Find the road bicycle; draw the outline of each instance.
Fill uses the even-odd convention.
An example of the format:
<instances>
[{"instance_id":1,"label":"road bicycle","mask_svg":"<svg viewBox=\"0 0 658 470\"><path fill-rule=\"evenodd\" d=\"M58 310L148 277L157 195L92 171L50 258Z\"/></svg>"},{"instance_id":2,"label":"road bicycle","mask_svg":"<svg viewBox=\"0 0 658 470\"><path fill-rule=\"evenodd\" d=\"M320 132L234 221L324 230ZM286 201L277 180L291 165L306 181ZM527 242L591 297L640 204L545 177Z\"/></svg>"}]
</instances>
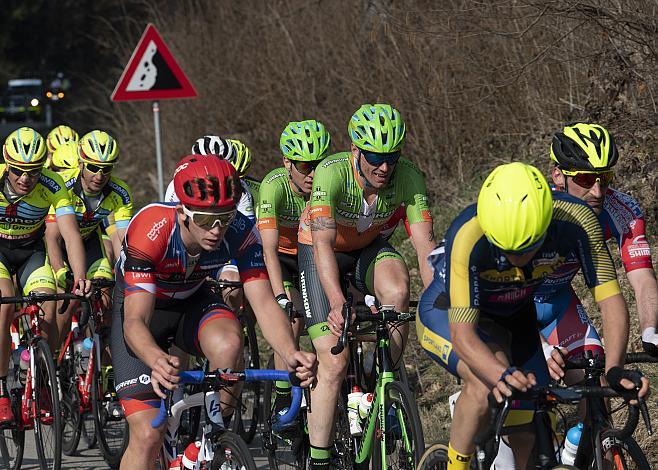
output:
<instances>
[{"instance_id":1,"label":"road bicycle","mask_svg":"<svg viewBox=\"0 0 658 470\"><path fill-rule=\"evenodd\" d=\"M212 393L240 382L250 383L256 381L291 381L298 383L297 378L285 371L260 369L239 371L219 370L210 372L198 371L181 371L179 384L192 384L201 386L196 392L188 395L173 405L172 394L167 391L167 400L162 400L158 416L151 423L154 429L168 423L160 459L161 469L167 469L170 462L178 456L183 450L179 444L178 434L183 412L192 408L197 408L203 411L204 420L201 436L201 446L195 469L200 470L206 469L219 470L238 469L255 470L256 466L247 445L239 435L211 424L213 420L211 414L219 414L218 408L208 409L207 393ZM293 385L292 392L292 403L287 413L278 418L284 423L294 420L302 400L302 389Z\"/></svg>"},{"instance_id":2,"label":"road bicycle","mask_svg":"<svg viewBox=\"0 0 658 470\"><path fill-rule=\"evenodd\" d=\"M49 301L68 301L81 298L71 293L50 294L37 292L31 292L24 296L0 297L0 304L10 304L25 305L16 311L10 329L12 353L10 357L8 373L8 385L15 422L1 430L0 439L0 464L7 469L20 469L22 464L25 442L25 430L34 430L37 455L41 468L57 470L61 469L62 439L62 418L55 364L47 342L41 335L41 319L45 315L41 303ZM21 355L24 360L21 368ZM25 360L27 354L30 360Z\"/></svg>"}]
</instances>

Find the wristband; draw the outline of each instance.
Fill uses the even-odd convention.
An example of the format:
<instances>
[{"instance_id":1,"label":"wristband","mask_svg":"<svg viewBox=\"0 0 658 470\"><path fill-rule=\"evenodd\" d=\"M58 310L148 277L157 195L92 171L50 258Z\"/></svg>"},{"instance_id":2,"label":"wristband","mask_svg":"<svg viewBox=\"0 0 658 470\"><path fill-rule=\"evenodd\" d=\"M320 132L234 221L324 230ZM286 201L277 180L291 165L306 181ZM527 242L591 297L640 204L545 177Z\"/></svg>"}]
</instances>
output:
<instances>
[{"instance_id":1,"label":"wristband","mask_svg":"<svg viewBox=\"0 0 658 470\"><path fill-rule=\"evenodd\" d=\"M499 379L499 381L506 382L505 379L507 376L511 375L518 370L518 368L513 366L508 368L504 371Z\"/></svg>"}]
</instances>

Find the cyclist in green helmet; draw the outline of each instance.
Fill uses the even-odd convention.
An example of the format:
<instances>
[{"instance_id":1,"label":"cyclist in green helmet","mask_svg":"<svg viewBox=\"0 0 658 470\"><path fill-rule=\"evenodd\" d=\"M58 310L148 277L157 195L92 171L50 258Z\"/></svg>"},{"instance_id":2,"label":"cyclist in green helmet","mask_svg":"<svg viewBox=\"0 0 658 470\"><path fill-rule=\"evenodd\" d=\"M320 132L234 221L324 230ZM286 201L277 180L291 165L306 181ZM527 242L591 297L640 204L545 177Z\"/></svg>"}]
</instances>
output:
<instances>
[{"instance_id":1,"label":"cyclist in green helmet","mask_svg":"<svg viewBox=\"0 0 658 470\"><path fill-rule=\"evenodd\" d=\"M261 234L264 257L273 291L280 305L286 312L290 312L294 305L297 310L303 310L298 288L299 274L297 263L297 235L300 218L311 192L314 172L317 166L328 154L331 138L324 125L317 120L306 120L299 122L290 122L283 131L280 138L280 147L283 157L283 166L275 169L266 175L261 184L259 192L259 202L257 206L257 226ZM288 404L290 395L290 384L286 382L276 382L277 394L273 411L278 412ZM297 339L302 326L300 321L294 321L293 329ZM277 368L285 365L281 358L275 357L275 364Z\"/></svg>"},{"instance_id":2,"label":"cyclist in green helmet","mask_svg":"<svg viewBox=\"0 0 658 470\"><path fill-rule=\"evenodd\" d=\"M355 273L355 287L364 294L374 295L382 304L393 305L397 311L407 311L409 299L409 273L402 256L385 240L385 229L400 207L404 207L417 254L422 278L426 286L431 282L432 274L426 259L435 246L424 176L409 160L400 157L407 130L398 110L387 104L367 104L360 107L349 120L348 131L352 143L350 151L329 156L316 168L309 205L301 218L298 242L298 260L306 326L318 355L318 385L312 392L312 411L309 415L309 428L312 468L325 468L328 464L337 399L348 362L347 352L334 356L330 351L342 329L342 307L345 300L340 280L349 270ZM403 327L392 333L393 360L398 366L409 329Z\"/></svg>"}]
</instances>

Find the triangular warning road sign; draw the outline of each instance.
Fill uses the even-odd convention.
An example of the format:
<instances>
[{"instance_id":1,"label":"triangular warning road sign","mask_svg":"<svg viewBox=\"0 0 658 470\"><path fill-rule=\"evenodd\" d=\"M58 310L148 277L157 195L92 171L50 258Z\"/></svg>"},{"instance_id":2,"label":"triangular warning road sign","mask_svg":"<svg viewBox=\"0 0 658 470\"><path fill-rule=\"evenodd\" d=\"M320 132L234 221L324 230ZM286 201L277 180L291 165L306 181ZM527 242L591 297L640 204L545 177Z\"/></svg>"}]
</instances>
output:
<instances>
[{"instance_id":1,"label":"triangular warning road sign","mask_svg":"<svg viewBox=\"0 0 658 470\"><path fill-rule=\"evenodd\" d=\"M198 96L196 91L176 61L153 24L148 24L142 36L118 82L111 96L112 101L156 100L180 98L192 98Z\"/></svg>"}]
</instances>

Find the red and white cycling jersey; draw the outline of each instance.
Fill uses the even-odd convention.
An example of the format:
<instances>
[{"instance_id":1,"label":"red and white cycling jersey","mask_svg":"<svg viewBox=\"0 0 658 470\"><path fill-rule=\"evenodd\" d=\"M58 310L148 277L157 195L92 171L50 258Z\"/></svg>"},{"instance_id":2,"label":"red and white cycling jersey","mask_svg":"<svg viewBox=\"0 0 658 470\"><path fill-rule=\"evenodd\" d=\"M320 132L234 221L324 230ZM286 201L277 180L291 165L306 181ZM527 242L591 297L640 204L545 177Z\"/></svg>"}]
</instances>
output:
<instances>
[{"instance_id":1,"label":"red and white cycling jersey","mask_svg":"<svg viewBox=\"0 0 658 470\"><path fill-rule=\"evenodd\" d=\"M182 240L175 206L169 204L155 203L147 206L137 213L128 226L118 267L118 273L125 281L124 295L128 296L137 292L148 292L156 295L158 304L163 301L188 298L201 286L206 277L216 277L222 267L232 259L236 259L242 283L258 279L267 279L267 273L262 254L262 246L259 234L253 221L238 212L228 229L218 249L210 252L202 251L196 262L189 257Z\"/></svg>"}]
</instances>

